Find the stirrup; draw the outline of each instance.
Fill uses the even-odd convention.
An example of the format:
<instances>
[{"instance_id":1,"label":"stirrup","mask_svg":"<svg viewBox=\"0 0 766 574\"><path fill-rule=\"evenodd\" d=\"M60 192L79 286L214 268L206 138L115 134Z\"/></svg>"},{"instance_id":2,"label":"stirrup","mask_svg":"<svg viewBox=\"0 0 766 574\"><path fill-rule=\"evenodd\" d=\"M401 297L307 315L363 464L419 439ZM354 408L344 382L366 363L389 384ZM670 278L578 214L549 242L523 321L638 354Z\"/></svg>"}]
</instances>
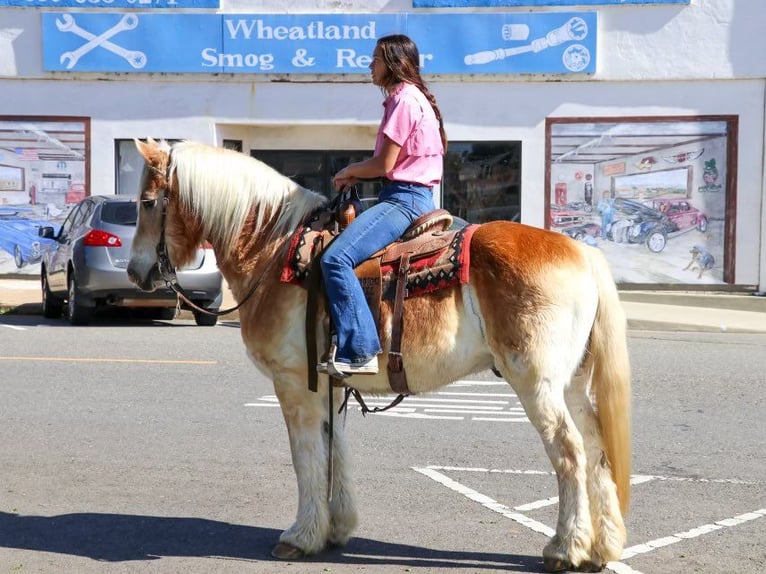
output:
<instances>
[{"instance_id":1,"label":"stirrup","mask_svg":"<svg viewBox=\"0 0 766 574\"><path fill-rule=\"evenodd\" d=\"M333 335L331 339L331 344L329 349L327 363L326 362L327 370L327 374L332 377L343 379L347 378L351 375L340 371L336 364L335 360L337 349L337 336Z\"/></svg>"}]
</instances>

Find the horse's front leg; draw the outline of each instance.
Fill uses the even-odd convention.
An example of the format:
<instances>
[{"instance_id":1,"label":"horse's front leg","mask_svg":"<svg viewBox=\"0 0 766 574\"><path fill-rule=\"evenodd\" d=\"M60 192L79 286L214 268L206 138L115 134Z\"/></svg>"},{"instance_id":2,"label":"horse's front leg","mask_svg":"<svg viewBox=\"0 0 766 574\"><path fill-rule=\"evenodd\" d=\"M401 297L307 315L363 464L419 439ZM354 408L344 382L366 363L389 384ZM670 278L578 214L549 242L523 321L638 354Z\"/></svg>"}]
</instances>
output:
<instances>
[{"instance_id":1,"label":"horse's front leg","mask_svg":"<svg viewBox=\"0 0 766 574\"><path fill-rule=\"evenodd\" d=\"M334 423L332 502L328 496L330 483L328 474L329 452L329 415L326 379L320 383L320 392L314 393L307 389L305 382L275 382L275 388L287 427L293 464L298 484L298 508L295 522L281 534L279 543L271 553L279 559L293 560L322 551L328 542L342 544L346 542L356 524L356 516L353 493L347 486L348 479L345 464L346 442L336 416Z\"/></svg>"}]
</instances>

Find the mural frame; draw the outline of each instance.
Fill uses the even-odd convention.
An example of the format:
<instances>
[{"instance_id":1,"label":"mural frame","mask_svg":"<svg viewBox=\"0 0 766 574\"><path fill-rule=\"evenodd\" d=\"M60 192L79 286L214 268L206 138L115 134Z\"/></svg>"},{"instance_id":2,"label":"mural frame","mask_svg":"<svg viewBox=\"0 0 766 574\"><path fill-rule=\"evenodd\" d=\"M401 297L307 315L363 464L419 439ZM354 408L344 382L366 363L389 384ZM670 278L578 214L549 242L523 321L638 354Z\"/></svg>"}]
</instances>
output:
<instances>
[{"instance_id":1,"label":"mural frame","mask_svg":"<svg viewBox=\"0 0 766 574\"><path fill-rule=\"evenodd\" d=\"M738 115L687 115L675 116L560 117L546 117L545 141L544 227L584 240L591 245L604 247L619 286L626 289L663 289L704 290L734 288L737 202ZM663 216L675 218L666 211L671 203L696 214L696 224L662 228L663 241L653 247L638 231L642 215L634 215L645 207L663 209ZM667 173L687 167L686 190L679 189L679 183L638 185L634 190L615 190L615 179L642 171L655 174ZM596 215L599 198L614 200L622 194L633 198L618 200L618 208L623 208L622 217L634 225L621 221L633 235L628 239L614 231L611 219L605 223ZM688 269L695 261L680 261L682 253L686 260L695 258L694 247L704 248L710 242L713 249L710 266L693 273ZM630 276L615 269L613 243L622 243L621 260L635 258L637 271ZM570 186L574 182L583 189L567 196L567 168L583 180L568 179ZM640 148L630 136L653 134L656 140ZM590 140L573 147L578 131L589 134ZM643 253L638 245L627 245L640 239L652 253ZM620 147L625 150L622 157L605 158ZM666 274L654 262L669 263L675 257L674 266L666 265ZM666 245L674 247L662 253ZM709 157L716 149L716 158ZM711 230L707 235L709 218Z\"/></svg>"}]
</instances>

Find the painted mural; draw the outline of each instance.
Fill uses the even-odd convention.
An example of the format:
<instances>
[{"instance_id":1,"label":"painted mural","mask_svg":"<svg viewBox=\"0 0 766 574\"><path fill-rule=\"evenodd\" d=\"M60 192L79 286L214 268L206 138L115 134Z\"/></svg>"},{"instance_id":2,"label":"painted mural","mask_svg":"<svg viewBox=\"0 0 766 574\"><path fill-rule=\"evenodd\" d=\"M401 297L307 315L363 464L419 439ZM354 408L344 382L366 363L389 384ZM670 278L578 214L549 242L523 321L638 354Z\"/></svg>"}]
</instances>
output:
<instances>
[{"instance_id":1,"label":"painted mural","mask_svg":"<svg viewBox=\"0 0 766 574\"><path fill-rule=\"evenodd\" d=\"M46 250L55 248L55 241L38 236L38 229L43 226L58 228L73 205L86 196L85 138L86 128L85 122L0 119L0 132L3 136L0 145L0 275L39 275L41 259Z\"/></svg>"},{"instance_id":2,"label":"painted mural","mask_svg":"<svg viewBox=\"0 0 766 574\"><path fill-rule=\"evenodd\" d=\"M589 122L570 122L550 125L551 154L550 167L549 227L603 251L618 282L623 284L712 285L725 283L726 221L727 192L726 183L728 126L725 121L627 123Z\"/></svg>"}]
</instances>

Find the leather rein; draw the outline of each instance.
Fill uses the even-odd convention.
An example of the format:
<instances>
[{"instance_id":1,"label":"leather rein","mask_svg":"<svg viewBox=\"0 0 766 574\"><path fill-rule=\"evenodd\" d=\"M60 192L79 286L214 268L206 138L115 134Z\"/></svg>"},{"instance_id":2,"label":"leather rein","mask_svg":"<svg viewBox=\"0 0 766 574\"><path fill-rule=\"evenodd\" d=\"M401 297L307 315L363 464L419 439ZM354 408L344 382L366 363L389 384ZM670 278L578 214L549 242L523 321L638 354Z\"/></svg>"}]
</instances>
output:
<instances>
[{"instance_id":1,"label":"leather rein","mask_svg":"<svg viewBox=\"0 0 766 574\"><path fill-rule=\"evenodd\" d=\"M160 239L156 247L158 270L167 287L173 290L180 299L193 309L207 315L219 317L237 310L256 292L264 277L268 274L276 259L270 260L263 273L258 278L244 298L236 305L228 309L214 311L200 307L191 300L179 284L175 267L170 260L165 237L165 225L169 200L167 187L163 193L161 208L161 230Z\"/></svg>"}]
</instances>

